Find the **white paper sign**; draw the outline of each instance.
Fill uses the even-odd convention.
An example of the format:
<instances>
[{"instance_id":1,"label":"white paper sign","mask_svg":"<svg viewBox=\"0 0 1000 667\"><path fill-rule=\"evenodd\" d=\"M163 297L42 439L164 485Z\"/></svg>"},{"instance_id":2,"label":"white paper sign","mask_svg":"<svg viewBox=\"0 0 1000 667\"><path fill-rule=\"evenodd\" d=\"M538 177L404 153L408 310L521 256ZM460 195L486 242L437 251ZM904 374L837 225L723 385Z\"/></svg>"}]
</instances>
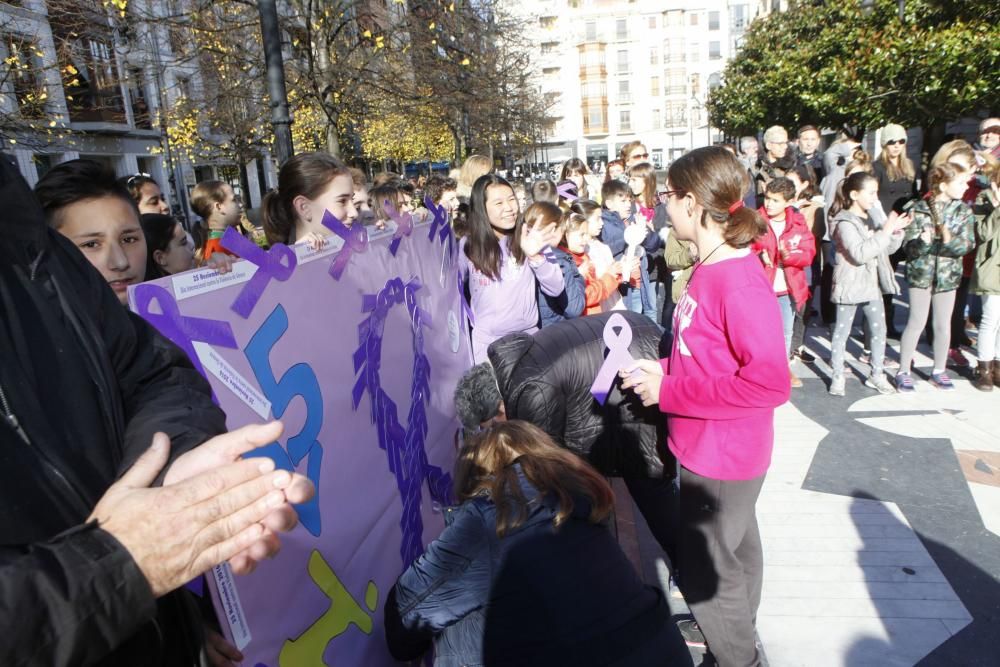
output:
<instances>
[{"instance_id":1,"label":"white paper sign","mask_svg":"<svg viewBox=\"0 0 1000 667\"><path fill-rule=\"evenodd\" d=\"M268 419L271 411L271 403L249 382L227 362L208 344L196 341L192 343L195 351L206 373L217 377L231 391L263 419Z\"/></svg>"}]
</instances>

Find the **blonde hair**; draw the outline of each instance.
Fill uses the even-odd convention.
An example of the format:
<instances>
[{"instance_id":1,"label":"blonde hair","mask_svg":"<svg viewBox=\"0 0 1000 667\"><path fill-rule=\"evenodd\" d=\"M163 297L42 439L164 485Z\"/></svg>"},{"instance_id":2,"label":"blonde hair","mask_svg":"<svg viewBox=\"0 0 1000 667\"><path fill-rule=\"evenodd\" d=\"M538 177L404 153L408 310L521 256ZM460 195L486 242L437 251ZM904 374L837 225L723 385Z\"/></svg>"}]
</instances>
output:
<instances>
[{"instance_id":1,"label":"blonde hair","mask_svg":"<svg viewBox=\"0 0 1000 667\"><path fill-rule=\"evenodd\" d=\"M564 219L563 211L560 207L553 203L543 201L535 202L528 206L523 215L523 226L531 229L538 225L544 226L555 224L561 229Z\"/></svg>"},{"instance_id":2,"label":"blonde hair","mask_svg":"<svg viewBox=\"0 0 1000 667\"><path fill-rule=\"evenodd\" d=\"M495 423L468 441L459 453L455 473L455 490L459 501L488 496L496 506L496 530L499 538L520 526L529 514L529 503L522 490L515 463L542 498L555 498L558 509L552 523L557 527L564 523L572 514L575 504L574 496L582 496L590 502L589 522L601 523L609 516L614 502L614 495L606 480L581 458L557 445L548 434L530 423L518 420Z\"/></svg>"},{"instance_id":3,"label":"blonde hair","mask_svg":"<svg viewBox=\"0 0 1000 667\"><path fill-rule=\"evenodd\" d=\"M878 160L884 167L889 181L895 181L906 180L911 181L915 179L916 173L915 167L913 163L909 158L904 150L895 161L890 159L884 146L879 155Z\"/></svg>"},{"instance_id":4,"label":"blonde hair","mask_svg":"<svg viewBox=\"0 0 1000 667\"><path fill-rule=\"evenodd\" d=\"M471 195L471 190L476 181L481 177L492 172L493 168L493 164L489 157L477 154L474 154L469 156L461 166L458 179L458 191L459 195L467 197Z\"/></svg>"},{"instance_id":5,"label":"blonde hair","mask_svg":"<svg viewBox=\"0 0 1000 667\"><path fill-rule=\"evenodd\" d=\"M931 160L929 169L933 169L942 164L953 162L955 157L963 157L967 158L972 169L976 167L976 156L975 152L970 144L963 140L960 139L947 142L940 147Z\"/></svg>"}]
</instances>

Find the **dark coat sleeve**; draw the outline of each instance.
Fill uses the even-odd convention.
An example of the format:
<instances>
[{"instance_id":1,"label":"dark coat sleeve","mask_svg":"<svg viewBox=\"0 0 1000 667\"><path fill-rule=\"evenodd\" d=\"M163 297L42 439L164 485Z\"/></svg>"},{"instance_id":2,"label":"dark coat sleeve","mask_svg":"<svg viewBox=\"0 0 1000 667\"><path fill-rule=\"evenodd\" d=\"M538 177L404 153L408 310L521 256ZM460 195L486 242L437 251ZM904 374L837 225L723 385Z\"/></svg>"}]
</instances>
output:
<instances>
[{"instance_id":1,"label":"dark coat sleeve","mask_svg":"<svg viewBox=\"0 0 1000 667\"><path fill-rule=\"evenodd\" d=\"M79 665L96 663L129 638L143 624L152 619L156 609L155 600L146 579L127 550L109 534L92 524L74 528L46 542L23 546L0 548L0 625L8 630L0 646L0 664L13 667L23 665Z\"/></svg>"},{"instance_id":2,"label":"dark coat sleeve","mask_svg":"<svg viewBox=\"0 0 1000 667\"><path fill-rule=\"evenodd\" d=\"M461 620L467 615L485 605L489 597L492 566L489 545L489 530L496 529L487 525L481 513L473 506L466 505L457 514L454 520L426 550L399 578L388 596L384 609L386 639L390 652L395 659L402 661L418 659L428 649L435 636L447 627Z\"/></svg>"},{"instance_id":3,"label":"dark coat sleeve","mask_svg":"<svg viewBox=\"0 0 1000 667\"><path fill-rule=\"evenodd\" d=\"M613 255L616 259L620 259L625 250L624 228L624 224L618 215L609 211L604 211L602 214L604 225L600 235L601 241L608 245Z\"/></svg>"},{"instance_id":4,"label":"dark coat sleeve","mask_svg":"<svg viewBox=\"0 0 1000 667\"><path fill-rule=\"evenodd\" d=\"M61 246L59 260L67 270L82 308L81 318L97 325L95 335L106 351L110 374L123 411L122 418L125 425L123 455L118 474L124 473L149 446L155 432L163 432L171 438L171 462L178 456L226 430L225 415L213 402L209 383L195 369L186 355L139 316L122 307L114 293L88 262L59 235L53 232L51 237Z\"/></svg>"}]
</instances>

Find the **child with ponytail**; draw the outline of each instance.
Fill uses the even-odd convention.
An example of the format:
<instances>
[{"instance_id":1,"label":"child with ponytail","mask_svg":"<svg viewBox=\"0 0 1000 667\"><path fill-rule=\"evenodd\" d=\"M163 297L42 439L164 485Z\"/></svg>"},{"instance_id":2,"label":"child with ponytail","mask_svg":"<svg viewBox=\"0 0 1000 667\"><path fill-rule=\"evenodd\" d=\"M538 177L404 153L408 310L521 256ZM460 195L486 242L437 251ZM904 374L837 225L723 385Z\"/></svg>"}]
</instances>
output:
<instances>
[{"instance_id":1,"label":"child with ponytail","mask_svg":"<svg viewBox=\"0 0 1000 667\"><path fill-rule=\"evenodd\" d=\"M892 213L883 225L877 227L869 213L878 203L878 182L875 176L858 170L842 182L831 210L831 227L836 256L833 272L832 302L836 307L836 318L831 346L832 379L829 391L834 396L845 396L844 355L858 305L862 307L870 332L871 373L864 383L883 394L894 393L893 387L883 375L886 334L883 294L898 294L899 290L889 258L902 245L904 228L912 222L909 217Z\"/></svg>"},{"instance_id":2,"label":"child with ponytail","mask_svg":"<svg viewBox=\"0 0 1000 667\"><path fill-rule=\"evenodd\" d=\"M963 257L973 249L975 220L971 208L961 200L967 187L968 172L952 162L942 162L929 171L929 198L915 201L909 209L916 224L907 230L903 245L906 256L906 277L909 284L909 316L901 340L900 369L896 376L897 390L907 393L915 389L910 373L910 366L920 334L926 324L930 310L933 304L933 366L930 382L941 390L954 390L954 385L946 372L947 356L951 339L951 318L956 296L963 274Z\"/></svg>"},{"instance_id":3,"label":"child with ponytail","mask_svg":"<svg viewBox=\"0 0 1000 667\"><path fill-rule=\"evenodd\" d=\"M320 249L333 232L321 223L327 210L349 228L358 216L354 201L355 185L350 169L336 158L326 153L311 152L295 155L283 164L278 174L278 188L264 196L262 203L262 222L269 244L280 243L289 245L304 242L314 249Z\"/></svg>"},{"instance_id":4,"label":"child with ponytail","mask_svg":"<svg viewBox=\"0 0 1000 667\"><path fill-rule=\"evenodd\" d=\"M699 628L719 665L758 665L754 621L760 601L763 563L761 542L754 507L770 463L774 439L774 409L788 400L790 388L781 317L773 287L749 245L768 230L764 219L742 203L750 184L748 172L730 152L719 146L694 149L673 162L668 171L667 208L677 239L696 243L699 260L674 311L674 336L670 358L658 361L642 360L621 371L623 389L632 389L644 405L657 405L666 415L669 448L680 464L679 521L677 572L680 587L696 619L683 623L682 632L692 636Z\"/></svg>"}]
</instances>

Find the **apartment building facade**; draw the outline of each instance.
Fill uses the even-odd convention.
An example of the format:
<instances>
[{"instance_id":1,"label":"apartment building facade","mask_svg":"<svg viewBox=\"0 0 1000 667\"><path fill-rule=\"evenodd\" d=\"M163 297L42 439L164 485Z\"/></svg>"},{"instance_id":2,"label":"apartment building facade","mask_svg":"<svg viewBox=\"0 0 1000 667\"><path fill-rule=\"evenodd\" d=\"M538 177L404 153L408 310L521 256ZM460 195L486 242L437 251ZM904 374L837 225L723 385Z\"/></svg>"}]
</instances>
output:
<instances>
[{"instance_id":1,"label":"apartment building facade","mask_svg":"<svg viewBox=\"0 0 1000 667\"><path fill-rule=\"evenodd\" d=\"M157 22L99 20L106 15L100 1L47 3L43 0L0 1L0 61L29 60L32 66L12 76L0 77L0 115L15 120L29 113L45 121L40 130L18 130L6 138L3 150L13 155L23 176L32 185L54 165L77 158L89 158L107 165L120 177L141 173L151 175L160 185L177 212L190 216L189 193L198 181L218 178L230 182L243 196L247 206L258 206L264 191L276 182L275 168L268 156L245 165L243 173L233 164L192 162L172 151L161 123L161 110L175 103L179 97L196 97L202 80L196 62L176 62L171 44L184 36ZM132 0L141 16L176 15L184 10L174 2ZM29 95L44 101L29 108L25 102Z\"/></svg>"},{"instance_id":2,"label":"apartment building facade","mask_svg":"<svg viewBox=\"0 0 1000 667\"><path fill-rule=\"evenodd\" d=\"M584 159L593 167L615 158L624 144L637 139L645 143L655 165L662 167L685 151L721 140L721 134L712 127L704 102L710 89L720 84L725 62L739 49L740 39L760 6L749 0L540 0L520 8L526 21L530 22L541 93L552 101L555 120L534 156L536 163L556 163L575 156Z\"/></svg>"}]
</instances>

